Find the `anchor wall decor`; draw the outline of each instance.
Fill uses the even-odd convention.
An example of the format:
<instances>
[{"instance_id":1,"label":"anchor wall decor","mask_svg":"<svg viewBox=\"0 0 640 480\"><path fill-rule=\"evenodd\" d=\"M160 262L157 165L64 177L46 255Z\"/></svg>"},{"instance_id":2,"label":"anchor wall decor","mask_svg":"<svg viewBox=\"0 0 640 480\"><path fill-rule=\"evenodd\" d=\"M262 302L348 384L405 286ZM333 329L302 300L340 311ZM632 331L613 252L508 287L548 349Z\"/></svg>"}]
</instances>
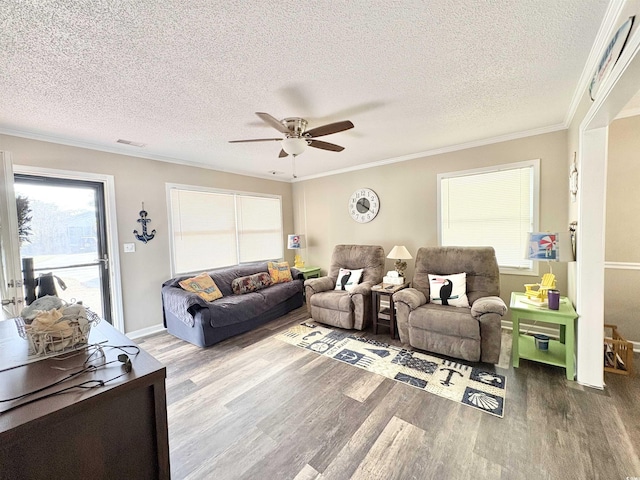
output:
<instances>
[{"instance_id":1,"label":"anchor wall decor","mask_svg":"<svg viewBox=\"0 0 640 480\"><path fill-rule=\"evenodd\" d=\"M139 234L137 230L132 231L138 240L146 244L146 243L154 238L156 231L155 229L150 232L152 233L147 233L147 223L151 222L151 220L147 218L148 212L144 210L144 202L142 202L142 210L139 212L140 218L136 221L142 224L142 234Z\"/></svg>"}]
</instances>

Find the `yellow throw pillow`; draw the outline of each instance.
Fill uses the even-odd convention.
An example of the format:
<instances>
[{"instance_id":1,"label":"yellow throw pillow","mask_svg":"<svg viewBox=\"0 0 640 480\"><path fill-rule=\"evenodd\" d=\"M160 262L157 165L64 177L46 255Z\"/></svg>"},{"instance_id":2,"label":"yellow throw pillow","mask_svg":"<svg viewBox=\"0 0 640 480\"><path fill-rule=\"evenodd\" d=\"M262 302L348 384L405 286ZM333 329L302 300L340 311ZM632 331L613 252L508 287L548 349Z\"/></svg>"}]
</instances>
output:
<instances>
[{"instance_id":1,"label":"yellow throw pillow","mask_svg":"<svg viewBox=\"0 0 640 480\"><path fill-rule=\"evenodd\" d=\"M198 276L181 281L179 284L184 290L197 294L205 300L209 302L213 301L223 296L221 292L211 277L207 273L203 273Z\"/></svg>"},{"instance_id":2,"label":"yellow throw pillow","mask_svg":"<svg viewBox=\"0 0 640 480\"><path fill-rule=\"evenodd\" d=\"M268 262L268 267L269 273L274 284L279 283L289 282L293 280L288 262Z\"/></svg>"}]
</instances>

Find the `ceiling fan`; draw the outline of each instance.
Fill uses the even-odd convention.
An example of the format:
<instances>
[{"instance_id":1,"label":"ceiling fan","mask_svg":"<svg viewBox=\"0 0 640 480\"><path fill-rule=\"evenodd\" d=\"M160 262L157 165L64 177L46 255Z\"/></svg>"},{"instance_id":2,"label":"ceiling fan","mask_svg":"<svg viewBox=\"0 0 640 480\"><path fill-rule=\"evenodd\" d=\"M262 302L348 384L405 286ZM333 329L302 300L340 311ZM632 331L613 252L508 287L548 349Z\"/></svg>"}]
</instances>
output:
<instances>
[{"instance_id":1,"label":"ceiling fan","mask_svg":"<svg viewBox=\"0 0 640 480\"><path fill-rule=\"evenodd\" d=\"M342 121L333 123L307 130L307 120L297 117L286 118L279 120L267 113L261 112L255 112L264 122L273 127L284 135L284 138L269 138L259 139L237 140L230 141L229 143L256 142L269 141L280 141L282 148L279 155L280 158L290 155L296 156L300 154L309 146L320 149L338 152L344 150L344 147L331 143L318 140L315 138L347 130L355 127L351 121Z\"/></svg>"}]
</instances>

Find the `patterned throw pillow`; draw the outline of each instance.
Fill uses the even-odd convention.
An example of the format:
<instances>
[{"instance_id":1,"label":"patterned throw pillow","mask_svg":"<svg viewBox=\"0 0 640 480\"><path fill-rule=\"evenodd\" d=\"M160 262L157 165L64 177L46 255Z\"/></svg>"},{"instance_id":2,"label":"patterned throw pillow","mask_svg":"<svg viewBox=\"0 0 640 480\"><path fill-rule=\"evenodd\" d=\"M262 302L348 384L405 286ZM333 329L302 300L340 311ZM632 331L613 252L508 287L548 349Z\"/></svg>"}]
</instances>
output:
<instances>
[{"instance_id":1,"label":"patterned throw pillow","mask_svg":"<svg viewBox=\"0 0 640 480\"><path fill-rule=\"evenodd\" d=\"M267 272L261 272L259 273L234 279L231 285L234 294L241 294L258 291L259 290L267 287L273 284L271 277Z\"/></svg>"},{"instance_id":2,"label":"patterned throw pillow","mask_svg":"<svg viewBox=\"0 0 640 480\"><path fill-rule=\"evenodd\" d=\"M468 299L466 293L466 273L446 275L436 275L428 274L430 289L430 302L436 304L449 305L459 307L469 307Z\"/></svg>"},{"instance_id":3,"label":"patterned throw pillow","mask_svg":"<svg viewBox=\"0 0 640 480\"><path fill-rule=\"evenodd\" d=\"M197 294L205 300L210 302L222 297L223 295L211 277L207 273L203 273L198 276L181 281L179 284L184 290Z\"/></svg>"},{"instance_id":4,"label":"patterned throw pillow","mask_svg":"<svg viewBox=\"0 0 640 480\"><path fill-rule=\"evenodd\" d=\"M293 280L288 262L268 262L268 269L271 279L274 284L280 283L289 282Z\"/></svg>"},{"instance_id":5,"label":"patterned throw pillow","mask_svg":"<svg viewBox=\"0 0 640 480\"><path fill-rule=\"evenodd\" d=\"M351 291L360 281L363 273L363 269L353 270L346 269L340 268L336 284L335 290L342 290Z\"/></svg>"}]
</instances>

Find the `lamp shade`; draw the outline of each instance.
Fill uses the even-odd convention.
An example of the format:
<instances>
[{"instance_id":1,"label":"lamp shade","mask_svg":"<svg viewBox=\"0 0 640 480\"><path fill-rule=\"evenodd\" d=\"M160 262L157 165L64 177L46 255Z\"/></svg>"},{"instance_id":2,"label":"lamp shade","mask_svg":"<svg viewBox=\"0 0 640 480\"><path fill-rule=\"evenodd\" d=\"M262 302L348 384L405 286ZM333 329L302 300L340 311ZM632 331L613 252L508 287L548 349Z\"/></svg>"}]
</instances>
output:
<instances>
[{"instance_id":1,"label":"lamp shade","mask_svg":"<svg viewBox=\"0 0 640 480\"><path fill-rule=\"evenodd\" d=\"M525 256L528 260L563 262L569 262L574 261L569 233L565 233L531 232L529 236L527 247L527 252Z\"/></svg>"},{"instance_id":2,"label":"lamp shade","mask_svg":"<svg viewBox=\"0 0 640 480\"><path fill-rule=\"evenodd\" d=\"M304 235L298 234L291 234L289 235L288 236L288 249L299 249L304 248Z\"/></svg>"},{"instance_id":3,"label":"lamp shade","mask_svg":"<svg viewBox=\"0 0 640 480\"><path fill-rule=\"evenodd\" d=\"M403 246L399 246L395 245L392 249L387 256L387 258L392 259L412 259L412 257L408 250Z\"/></svg>"},{"instance_id":4,"label":"lamp shade","mask_svg":"<svg viewBox=\"0 0 640 480\"><path fill-rule=\"evenodd\" d=\"M286 138L281 141L282 148L287 154L292 155L298 155L304 152L307 146L307 142L304 138L294 137Z\"/></svg>"}]
</instances>

